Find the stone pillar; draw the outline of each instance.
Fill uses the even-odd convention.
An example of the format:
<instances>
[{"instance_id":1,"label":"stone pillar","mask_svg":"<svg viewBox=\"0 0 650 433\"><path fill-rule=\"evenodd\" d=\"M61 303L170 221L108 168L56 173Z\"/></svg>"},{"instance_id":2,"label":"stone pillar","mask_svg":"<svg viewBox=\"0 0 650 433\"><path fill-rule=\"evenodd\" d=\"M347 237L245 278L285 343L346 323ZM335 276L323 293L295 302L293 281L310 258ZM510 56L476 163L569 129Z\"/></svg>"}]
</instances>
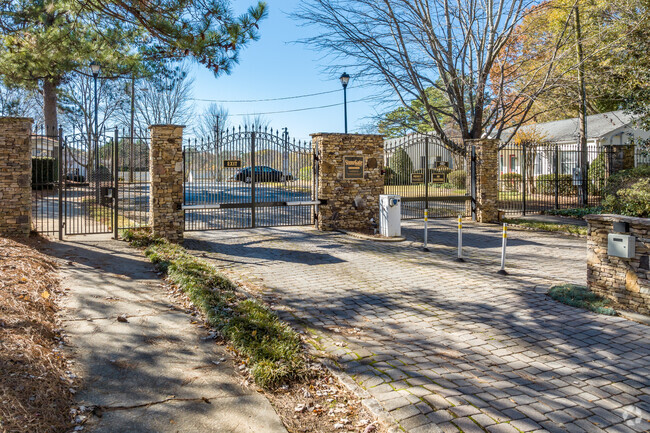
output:
<instances>
[{"instance_id":1,"label":"stone pillar","mask_svg":"<svg viewBox=\"0 0 650 433\"><path fill-rule=\"evenodd\" d=\"M585 219L589 226L588 232L587 279L588 288L594 293L612 300L616 303L615 307L620 307L646 315L650 314L650 219L629 217L617 215L586 215ZM628 223L628 234L635 237L635 256L629 259L616 257L608 255L608 235L613 232L613 223Z\"/></svg>"},{"instance_id":2,"label":"stone pillar","mask_svg":"<svg viewBox=\"0 0 650 433\"><path fill-rule=\"evenodd\" d=\"M183 199L183 174L182 139L184 126L172 125L151 125L150 130L151 137L150 144L150 175L151 181L150 204L150 223L154 236L161 237L173 242L179 243L183 241L184 221L184 213L182 209Z\"/></svg>"},{"instance_id":3,"label":"stone pillar","mask_svg":"<svg viewBox=\"0 0 650 433\"><path fill-rule=\"evenodd\" d=\"M31 138L32 118L0 117L0 235L25 237L29 236L31 229L31 182L32 178L31 165Z\"/></svg>"},{"instance_id":4,"label":"stone pillar","mask_svg":"<svg viewBox=\"0 0 650 433\"><path fill-rule=\"evenodd\" d=\"M621 170L634 168L635 164L635 144L623 144L621 145L605 145L605 158L606 172L611 175Z\"/></svg>"},{"instance_id":5,"label":"stone pillar","mask_svg":"<svg viewBox=\"0 0 650 433\"><path fill-rule=\"evenodd\" d=\"M468 160L471 160L471 150L474 145L476 149L476 205L477 221L483 223L495 223L499 222L498 202L498 148L500 141L492 139L480 139L476 140L467 140L465 143L467 144ZM467 183L467 190L470 191L471 181L471 170L468 170Z\"/></svg>"},{"instance_id":6,"label":"stone pillar","mask_svg":"<svg viewBox=\"0 0 650 433\"><path fill-rule=\"evenodd\" d=\"M319 206L319 212L316 224L319 230L357 230L364 231L372 229L371 219L379 223L379 196L384 190L383 161L383 135L374 135L318 133L312 135L314 148L318 151L319 159L318 198L326 202Z\"/></svg>"}]
</instances>

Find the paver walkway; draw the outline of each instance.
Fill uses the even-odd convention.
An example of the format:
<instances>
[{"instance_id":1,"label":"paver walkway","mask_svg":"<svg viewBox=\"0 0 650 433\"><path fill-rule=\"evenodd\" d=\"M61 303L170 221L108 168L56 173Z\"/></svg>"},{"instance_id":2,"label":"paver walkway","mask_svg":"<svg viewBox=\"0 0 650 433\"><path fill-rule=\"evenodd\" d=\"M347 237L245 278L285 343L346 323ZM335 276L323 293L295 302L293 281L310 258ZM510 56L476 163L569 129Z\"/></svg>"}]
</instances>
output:
<instances>
[{"instance_id":1,"label":"paver walkway","mask_svg":"<svg viewBox=\"0 0 650 433\"><path fill-rule=\"evenodd\" d=\"M382 243L358 240L339 233L321 233L308 228L284 228L186 233L185 245L227 272L266 287L277 308L299 319L318 339L319 347L334 355L343 368L390 412L406 431L417 433L432 431L495 432L563 431L578 432L625 432L650 430L650 328L622 318L598 315L557 303L544 294L551 285L564 282L584 283L586 274L586 240L528 231L510 231L507 278L497 275L501 240L499 227L465 225L466 264L454 263L456 236L453 222L436 220L429 234L432 253L419 252L420 222L405 222L406 243Z\"/></svg>"},{"instance_id":2,"label":"paver walkway","mask_svg":"<svg viewBox=\"0 0 650 433\"><path fill-rule=\"evenodd\" d=\"M70 241L52 243L46 253L62 259L63 286L70 289L62 316L69 343L84 384L78 395L79 403L88 407L101 406L100 417L91 416L83 431L114 433L129 432L287 432L266 397L241 386L230 355L207 336L207 332L190 323L196 319L173 305L152 266L142 255L122 242L102 239L96 236L70 237ZM116 317L126 315L128 322L119 322Z\"/></svg>"}]
</instances>

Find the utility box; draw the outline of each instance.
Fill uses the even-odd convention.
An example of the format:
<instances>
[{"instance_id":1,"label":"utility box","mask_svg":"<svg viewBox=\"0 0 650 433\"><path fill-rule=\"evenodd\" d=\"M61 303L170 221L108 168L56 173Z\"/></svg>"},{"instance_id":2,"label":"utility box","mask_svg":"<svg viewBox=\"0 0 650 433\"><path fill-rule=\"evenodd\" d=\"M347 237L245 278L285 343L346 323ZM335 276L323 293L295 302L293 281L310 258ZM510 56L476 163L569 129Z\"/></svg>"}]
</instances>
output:
<instances>
[{"instance_id":1,"label":"utility box","mask_svg":"<svg viewBox=\"0 0 650 433\"><path fill-rule=\"evenodd\" d=\"M401 197L397 195L380 195L380 235L388 237L397 237L401 236Z\"/></svg>"},{"instance_id":2,"label":"utility box","mask_svg":"<svg viewBox=\"0 0 650 433\"><path fill-rule=\"evenodd\" d=\"M630 259L635 257L635 236L615 233L610 233L608 236L608 255L610 256Z\"/></svg>"}]
</instances>

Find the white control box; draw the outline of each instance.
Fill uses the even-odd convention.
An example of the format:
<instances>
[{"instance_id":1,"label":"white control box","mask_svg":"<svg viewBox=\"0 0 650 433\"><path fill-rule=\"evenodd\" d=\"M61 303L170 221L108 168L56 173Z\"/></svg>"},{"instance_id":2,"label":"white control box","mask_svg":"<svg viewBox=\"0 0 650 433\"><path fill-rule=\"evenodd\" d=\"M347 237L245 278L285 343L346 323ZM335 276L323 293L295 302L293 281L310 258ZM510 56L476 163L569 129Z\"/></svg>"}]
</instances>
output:
<instances>
[{"instance_id":1,"label":"white control box","mask_svg":"<svg viewBox=\"0 0 650 433\"><path fill-rule=\"evenodd\" d=\"M611 256L623 258L635 258L635 236L630 235L610 233L608 236L608 255Z\"/></svg>"},{"instance_id":2,"label":"white control box","mask_svg":"<svg viewBox=\"0 0 650 433\"><path fill-rule=\"evenodd\" d=\"M401 197L397 195L380 195L380 235L388 237L397 237L401 236Z\"/></svg>"}]
</instances>

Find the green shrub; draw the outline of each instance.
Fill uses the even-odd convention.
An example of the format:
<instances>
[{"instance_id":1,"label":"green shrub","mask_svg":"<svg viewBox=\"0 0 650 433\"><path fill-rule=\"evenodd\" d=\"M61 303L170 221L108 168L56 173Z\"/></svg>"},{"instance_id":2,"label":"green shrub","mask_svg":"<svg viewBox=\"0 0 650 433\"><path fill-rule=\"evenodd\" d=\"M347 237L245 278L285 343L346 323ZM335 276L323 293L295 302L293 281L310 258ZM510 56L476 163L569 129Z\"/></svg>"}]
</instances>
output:
<instances>
[{"instance_id":1,"label":"green shrub","mask_svg":"<svg viewBox=\"0 0 650 433\"><path fill-rule=\"evenodd\" d=\"M555 174L549 174L545 175L540 175L536 177L536 193L554 195L555 193ZM576 194L576 188L573 184L573 177L569 174L560 174L558 177L558 194L562 196L568 196Z\"/></svg>"},{"instance_id":2,"label":"green shrub","mask_svg":"<svg viewBox=\"0 0 650 433\"><path fill-rule=\"evenodd\" d=\"M588 176L590 192L594 195L601 195L605 186L606 178L605 155L602 151L594 160L589 167L588 172Z\"/></svg>"},{"instance_id":3,"label":"green shrub","mask_svg":"<svg viewBox=\"0 0 650 433\"><path fill-rule=\"evenodd\" d=\"M308 166L300 169L298 173L298 178L302 180L309 181L313 180L312 179L312 175L313 171L312 166Z\"/></svg>"},{"instance_id":4,"label":"green shrub","mask_svg":"<svg viewBox=\"0 0 650 433\"><path fill-rule=\"evenodd\" d=\"M599 214L603 212L604 208L601 206L597 206L595 207L576 208L568 209L552 209L543 211L544 214L551 215L555 215L581 219L585 216L591 214Z\"/></svg>"},{"instance_id":5,"label":"green shrub","mask_svg":"<svg viewBox=\"0 0 650 433\"><path fill-rule=\"evenodd\" d=\"M607 181L604 191L605 198L603 204L606 212L630 216L641 217L645 218L650 217L650 166L640 166L634 168L620 171L610 176Z\"/></svg>"},{"instance_id":6,"label":"green shrub","mask_svg":"<svg viewBox=\"0 0 650 433\"><path fill-rule=\"evenodd\" d=\"M32 157L32 185L45 186L43 185L52 184L58 181L58 162L56 159L48 157Z\"/></svg>"},{"instance_id":7,"label":"green shrub","mask_svg":"<svg viewBox=\"0 0 650 433\"><path fill-rule=\"evenodd\" d=\"M392 176L390 180L392 185L409 185L411 182L410 177L413 170L413 164L411 159L405 150L400 148L388 159L388 166L392 171Z\"/></svg>"},{"instance_id":8,"label":"green shrub","mask_svg":"<svg viewBox=\"0 0 650 433\"><path fill-rule=\"evenodd\" d=\"M548 292L550 297L567 305L586 309L600 314L611 315L618 315L613 308L609 307L610 301L601 297L590 291L587 287L571 284L566 284L552 287Z\"/></svg>"},{"instance_id":9,"label":"green shrub","mask_svg":"<svg viewBox=\"0 0 650 433\"><path fill-rule=\"evenodd\" d=\"M455 170L450 172L447 176L447 180L454 188L458 189L462 189L466 188L466 182L467 174L465 170Z\"/></svg>"},{"instance_id":10,"label":"green shrub","mask_svg":"<svg viewBox=\"0 0 650 433\"><path fill-rule=\"evenodd\" d=\"M521 191L522 175L518 173L501 173L500 177L502 189L504 191Z\"/></svg>"}]
</instances>

